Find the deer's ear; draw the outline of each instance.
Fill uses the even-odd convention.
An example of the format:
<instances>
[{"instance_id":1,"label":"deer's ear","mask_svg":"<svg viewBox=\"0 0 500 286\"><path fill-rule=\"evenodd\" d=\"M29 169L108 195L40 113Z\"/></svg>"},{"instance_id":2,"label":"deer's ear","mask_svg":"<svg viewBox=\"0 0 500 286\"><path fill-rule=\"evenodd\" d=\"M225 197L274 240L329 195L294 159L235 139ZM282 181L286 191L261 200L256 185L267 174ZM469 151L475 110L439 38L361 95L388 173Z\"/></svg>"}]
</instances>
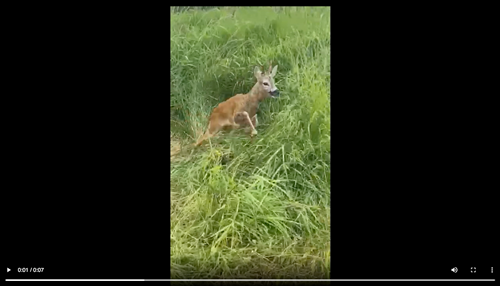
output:
<instances>
[{"instance_id":1,"label":"deer's ear","mask_svg":"<svg viewBox=\"0 0 500 286\"><path fill-rule=\"evenodd\" d=\"M254 75L257 79L258 78L260 77L262 72L259 66L255 66L254 71Z\"/></svg>"},{"instance_id":2,"label":"deer's ear","mask_svg":"<svg viewBox=\"0 0 500 286\"><path fill-rule=\"evenodd\" d=\"M276 75L278 66L277 64L272 70L271 77L274 77Z\"/></svg>"}]
</instances>

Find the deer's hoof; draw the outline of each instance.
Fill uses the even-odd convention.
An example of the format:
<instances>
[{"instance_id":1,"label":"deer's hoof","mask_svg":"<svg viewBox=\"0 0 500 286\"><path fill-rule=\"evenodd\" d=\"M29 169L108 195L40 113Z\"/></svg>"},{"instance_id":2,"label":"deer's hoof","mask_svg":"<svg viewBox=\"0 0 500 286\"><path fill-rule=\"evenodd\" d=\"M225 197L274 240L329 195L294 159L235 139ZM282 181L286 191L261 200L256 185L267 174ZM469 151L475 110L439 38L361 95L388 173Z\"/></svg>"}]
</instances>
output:
<instances>
[{"instance_id":1,"label":"deer's hoof","mask_svg":"<svg viewBox=\"0 0 500 286\"><path fill-rule=\"evenodd\" d=\"M251 136L253 136L257 135L258 131L257 133L257 130L254 129L253 131L252 129Z\"/></svg>"}]
</instances>

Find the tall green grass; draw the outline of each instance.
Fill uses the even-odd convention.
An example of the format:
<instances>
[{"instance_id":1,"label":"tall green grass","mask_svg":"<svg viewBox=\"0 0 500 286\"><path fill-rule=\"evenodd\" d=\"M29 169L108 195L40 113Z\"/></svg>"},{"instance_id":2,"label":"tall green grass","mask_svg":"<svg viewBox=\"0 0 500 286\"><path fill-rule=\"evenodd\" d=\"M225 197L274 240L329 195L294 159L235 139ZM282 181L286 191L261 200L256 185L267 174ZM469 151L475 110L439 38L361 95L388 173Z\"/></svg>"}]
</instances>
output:
<instances>
[{"instance_id":1,"label":"tall green grass","mask_svg":"<svg viewBox=\"0 0 500 286\"><path fill-rule=\"evenodd\" d=\"M328 278L330 269L330 8L324 7L240 7L171 10L171 119L171 147L176 146L181 152L171 158L171 278ZM255 65L264 65L271 60L279 66L275 82L282 95L277 99L270 98L260 104L258 134L251 142L246 134L236 131L213 138L197 149L183 147L194 143L206 127L209 114L217 104L238 93L247 93L254 84L253 69Z\"/></svg>"}]
</instances>

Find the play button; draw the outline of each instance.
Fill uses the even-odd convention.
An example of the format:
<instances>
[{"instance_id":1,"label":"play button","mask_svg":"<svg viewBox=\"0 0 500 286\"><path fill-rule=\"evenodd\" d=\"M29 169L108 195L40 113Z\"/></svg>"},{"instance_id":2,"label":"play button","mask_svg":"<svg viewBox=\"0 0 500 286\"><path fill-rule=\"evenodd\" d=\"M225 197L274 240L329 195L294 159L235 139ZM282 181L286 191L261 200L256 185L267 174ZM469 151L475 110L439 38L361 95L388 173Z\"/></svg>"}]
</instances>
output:
<instances>
[{"instance_id":1,"label":"play button","mask_svg":"<svg viewBox=\"0 0 500 286\"><path fill-rule=\"evenodd\" d=\"M7 268L7 272L10 272L10 270L11 269Z\"/></svg>"}]
</instances>

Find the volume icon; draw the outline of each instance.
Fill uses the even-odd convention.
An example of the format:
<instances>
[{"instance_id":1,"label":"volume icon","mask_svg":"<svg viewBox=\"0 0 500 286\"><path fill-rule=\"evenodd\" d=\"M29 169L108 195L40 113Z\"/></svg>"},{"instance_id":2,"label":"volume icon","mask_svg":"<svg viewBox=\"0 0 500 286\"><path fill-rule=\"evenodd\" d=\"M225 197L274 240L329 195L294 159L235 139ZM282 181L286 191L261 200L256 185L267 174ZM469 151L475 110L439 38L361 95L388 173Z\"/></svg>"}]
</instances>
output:
<instances>
[{"instance_id":1,"label":"volume icon","mask_svg":"<svg viewBox=\"0 0 500 286\"><path fill-rule=\"evenodd\" d=\"M458 268L456 267L455 267L451 269L452 272L457 273L458 272Z\"/></svg>"}]
</instances>

